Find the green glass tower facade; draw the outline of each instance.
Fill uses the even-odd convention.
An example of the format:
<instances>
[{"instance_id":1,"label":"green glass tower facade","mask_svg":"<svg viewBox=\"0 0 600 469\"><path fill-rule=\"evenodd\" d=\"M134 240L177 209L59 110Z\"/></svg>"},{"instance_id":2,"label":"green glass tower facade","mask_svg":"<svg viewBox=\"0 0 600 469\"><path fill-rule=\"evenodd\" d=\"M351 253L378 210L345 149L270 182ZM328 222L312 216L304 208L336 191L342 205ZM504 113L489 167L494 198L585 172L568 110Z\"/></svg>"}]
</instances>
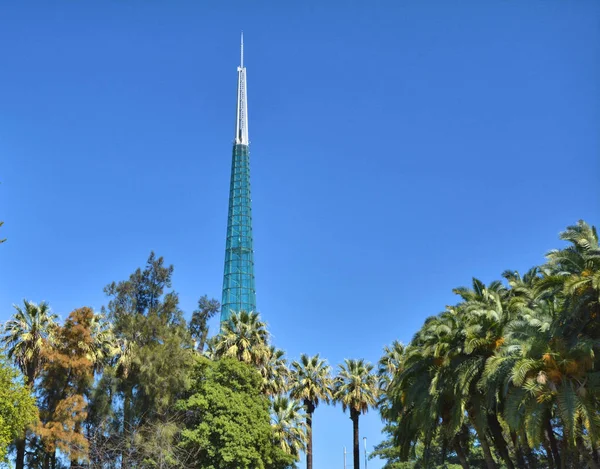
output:
<instances>
[{"instance_id":1,"label":"green glass tower facade","mask_svg":"<svg viewBox=\"0 0 600 469\"><path fill-rule=\"evenodd\" d=\"M246 311L250 312L256 310L256 295L255 288L251 198L248 128L246 80L246 70L243 64L243 38L242 36L241 53L241 62L238 69L237 104L235 136L233 150L230 185L227 229L221 315L221 324L228 321L233 312Z\"/></svg>"}]
</instances>

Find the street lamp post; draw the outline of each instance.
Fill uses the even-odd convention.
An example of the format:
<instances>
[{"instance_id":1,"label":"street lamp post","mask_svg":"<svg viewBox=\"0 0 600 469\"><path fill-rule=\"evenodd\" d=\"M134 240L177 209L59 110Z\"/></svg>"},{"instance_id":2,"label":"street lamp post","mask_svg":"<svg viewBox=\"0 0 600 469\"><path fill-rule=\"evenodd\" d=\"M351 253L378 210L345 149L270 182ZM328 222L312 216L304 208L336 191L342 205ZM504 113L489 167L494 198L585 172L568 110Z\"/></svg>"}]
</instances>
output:
<instances>
[{"instance_id":1,"label":"street lamp post","mask_svg":"<svg viewBox=\"0 0 600 469\"><path fill-rule=\"evenodd\" d=\"M368 461L367 454L367 438L365 437L363 437L364 447L364 460L365 460L364 464L364 468L367 469L367 459Z\"/></svg>"}]
</instances>

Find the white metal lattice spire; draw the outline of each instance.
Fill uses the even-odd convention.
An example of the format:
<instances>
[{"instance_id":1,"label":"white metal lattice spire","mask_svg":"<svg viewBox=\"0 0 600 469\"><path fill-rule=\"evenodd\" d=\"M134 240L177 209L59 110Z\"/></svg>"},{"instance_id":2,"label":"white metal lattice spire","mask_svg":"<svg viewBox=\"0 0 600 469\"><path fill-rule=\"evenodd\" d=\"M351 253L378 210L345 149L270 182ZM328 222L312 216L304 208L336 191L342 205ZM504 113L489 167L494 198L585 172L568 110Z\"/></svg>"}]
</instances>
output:
<instances>
[{"instance_id":1,"label":"white metal lattice spire","mask_svg":"<svg viewBox=\"0 0 600 469\"><path fill-rule=\"evenodd\" d=\"M238 73L237 106L236 120L235 143L238 144L249 145L248 130L247 101L246 78L246 70L243 63L244 46L243 41L243 31L241 35L240 58L240 65L237 69Z\"/></svg>"}]
</instances>

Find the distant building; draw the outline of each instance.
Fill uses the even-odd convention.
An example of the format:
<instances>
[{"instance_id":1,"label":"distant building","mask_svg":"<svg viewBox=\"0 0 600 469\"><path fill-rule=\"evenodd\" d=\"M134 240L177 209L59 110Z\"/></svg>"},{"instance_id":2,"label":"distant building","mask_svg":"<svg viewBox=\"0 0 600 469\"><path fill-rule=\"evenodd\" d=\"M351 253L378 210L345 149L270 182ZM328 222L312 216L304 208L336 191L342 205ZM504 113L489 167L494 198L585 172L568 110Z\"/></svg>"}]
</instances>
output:
<instances>
[{"instance_id":1,"label":"distant building","mask_svg":"<svg viewBox=\"0 0 600 469\"><path fill-rule=\"evenodd\" d=\"M256 301L254 267L251 198L247 103L246 72L243 62L243 34L241 40L241 56L240 65L237 69L238 73L237 94L237 109L230 184L225 260L222 297L221 324L228 321L233 312L246 311L250 312L256 310Z\"/></svg>"}]
</instances>

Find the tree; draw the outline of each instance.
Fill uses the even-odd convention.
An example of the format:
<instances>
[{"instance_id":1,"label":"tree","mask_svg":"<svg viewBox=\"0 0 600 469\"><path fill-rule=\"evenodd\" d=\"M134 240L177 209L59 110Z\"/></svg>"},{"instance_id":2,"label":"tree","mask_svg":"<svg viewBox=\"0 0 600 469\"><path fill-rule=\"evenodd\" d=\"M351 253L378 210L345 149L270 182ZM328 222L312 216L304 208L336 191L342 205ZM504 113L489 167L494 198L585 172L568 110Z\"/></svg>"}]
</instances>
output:
<instances>
[{"instance_id":1,"label":"tree","mask_svg":"<svg viewBox=\"0 0 600 469\"><path fill-rule=\"evenodd\" d=\"M144 428L151 423L169 420L174 404L185 392L189 383L189 370L194 355L190 335L179 305L178 295L173 291L167 291L171 286L173 267L164 265L164 259L151 253L144 269L139 268L125 281L111 283L104 290L109 297L108 316L113 324L114 334L119 346L119 353L115 355L112 369L106 371L93 398L90 425L99 425L108 418L113 422L110 426L113 440L127 440L118 446L122 449L120 460L123 468L133 467L128 460L131 448L137 448L143 444L143 434L135 433L135 429Z\"/></svg>"},{"instance_id":2,"label":"tree","mask_svg":"<svg viewBox=\"0 0 600 469\"><path fill-rule=\"evenodd\" d=\"M23 384L22 380L18 373L6 363L5 358L0 358L0 462L5 461L9 444L15 441L24 440L26 429L37 421L38 413L34 398L29 387Z\"/></svg>"},{"instance_id":3,"label":"tree","mask_svg":"<svg viewBox=\"0 0 600 469\"><path fill-rule=\"evenodd\" d=\"M58 449L71 459L71 468L80 467L78 462L88 460L88 442L84 434L84 425L87 415L87 401L94 379L94 372L106 358L104 349L110 349L110 329L102 325L102 319L88 306L72 311L64 324L55 328L54 339L51 343L47 343L42 352L44 363L41 373L40 388L41 420L35 430L40 437L47 453L47 466L56 467L55 451Z\"/></svg>"},{"instance_id":4,"label":"tree","mask_svg":"<svg viewBox=\"0 0 600 469\"><path fill-rule=\"evenodd\" d=\"M280 443L280 447L285 453L298 458L300 453L306 451L307 437L304 409L299 401L279 396L274 399L272 403L272 411L271 420L275 438Z\"/></svg>"},{"instance_id":5,"label":"tree","mask_svg":"<svg viewBox=\"0 0 600 469\"><path fill-rule=\"evenodd\" d=\"M296 459L293 455L287 454L281 449L281 442L276 440L270 420L269 409L269 400L260 392L261 378L258 372L250 366L235 359L224 358L215 362L202 357L198 357L192 373L192 384L189 398L180 401L179 407L186 415L186 426L182 433L182 446L195 455L194 468L201 469L283 469L290 466Z\"/></svg>"},{"instance_id":6,"label":"tree","mask_svg":"<svg viewBox=\"0 0 600 469\"><path fill-rule=\"evenodd\" d=\"M198 309L192 313L192 318L189 325L190 334L194 342L194 348L200 352L204 350L205 345L207 341L209 331L208 322L212 317L220 311L220 303L214 299L210 299L205 295L198 300Z\"/></svg>"},{"instance_id":7,"label":"tree","mask_svg":"<svg viewBox=\"0 0 600 469\"><path fill-rule=\"evenodd\" d=\"M373 372L373 365L363 360L346 359L343 365L339 365L339 371L334 383L335 387L334 400L341 403L344 411L349 409L350 413L350 418L353 423L353 443L354 469L360 469L359 440L359 418L360 414L365 414L369 408L376 406L378 397L377 377Z\"/></svg>"},{"instance_id":8,"label":"tree","mask_svg":"<svg viewBox=\"0 0 600 469\"><path fill-rule=\"evenodd\" d=\"M290 372L287 366L287 361L284 357L286 352L270 345L267 352L268 355L265 362L258 369L263 380L262 387L263 393L270 397L281 396L287 392L289 386Z\"/></svg>"},{"instance_id":9,"label":"tree","mask_svg":"<svg viewBox=\"0 0 600 469\"><path fill-rule=\"evenodd\" d=\"M389 461L387 467L400 467L404 464L422 464L425 468L457 461L463 467L572 469L581 467L600 468L600 413L600 354L600 249L596 229L582 221L570 226L559 236L569 244L565 248L549 251L546 264L533 267L523 275L509 270L503 273L507 286L497 281L486 285L475 278L470 288L461 287L453 291L461 297L459 303L428 319L402 352L387 348L380 364L382 395L380 410L389 439L378 446L377 454Z\"/></svg>"},{"instance_id":10,"label":"tree","mask_svg":"<svg viewBox=\"0 0 600 469\"><path fill-rule=\"evenodd\" d=\"M332 391L333 387L333 381L331 377L331 369L325 360L321 359L318 354L312 357L302 354L299 361L294 361L291 366L292 368L292 374L290 394L292 398L297 399L303 402L306 412L307 446L306 457L307 469L312 469L313 465L312 444L312 418L314 412L320 401L328 403L333 399Z\"/></svg>"},{"instance_id":11,"label":"tree","mask_svg":"<svg viewBox=\"0 0 600 469\"><path fill-rule=\"evenodd\" d=\"M215 358L235 358L240 361L258 367L263 366L269 358L270 352L268 344L269 335L265 323L261 321L258 313L241 311L240 313L233 313L228 322L223 324L221 334L215 337L212 346Z\"/></svg>"},{"instance_id":12,"label":"tree","mask_svg":"<svg viewBox=\"0 0 600 469\"><path fill-rule=\"evenodd\" d=\"M33 390L34 384L43 364L42 351L44 346L51 338L56 325L57 316L51 312L49 305L45 301L38 304L25 300L22 307L14 305L15 312L12 318L5 323L2 339L2 345L8 356L25 376L27 385ZM16 469L23 469L26 446L26 437L16 441Z\"/></svg>"},{"instance_id":13,"label":"tree","mask_svg":"<svg viewBox=\"0 0 600 469\"><path fill-rule=\"evenodd\" d=\"M5 239L0 239L0 244L4 243L7 240ZM0 221L0 227L5 223L2 221Z\"/></svg>"}]
</instances>

